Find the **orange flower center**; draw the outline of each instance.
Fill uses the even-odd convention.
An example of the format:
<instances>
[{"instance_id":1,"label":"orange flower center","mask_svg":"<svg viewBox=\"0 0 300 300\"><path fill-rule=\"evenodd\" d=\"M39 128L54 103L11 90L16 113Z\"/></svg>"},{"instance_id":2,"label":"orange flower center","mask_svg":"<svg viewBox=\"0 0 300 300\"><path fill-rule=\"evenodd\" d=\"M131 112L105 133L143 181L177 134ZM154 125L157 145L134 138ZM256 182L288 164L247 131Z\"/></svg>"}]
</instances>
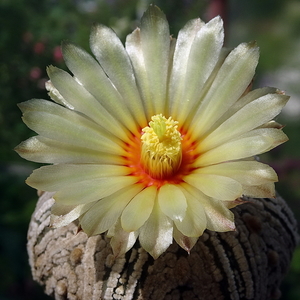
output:
<instances>
[{"instance_id":1,"label":"orange flower center","mask_svg":"<svg viewBox=\"0 0 300 300\"><path fill-rule=\"evenodd\" d=\"M129 167L132 171L130 175L135 176L139 178L139 183L143 183L145 187L154 185L158 188L167 183L178 184L182 182L184 177L189 174L194 170L193 164L195 159L200 155L196 153L196 143L181 130L178 126L178 122L174 120L170 117L167 119L161 115L154 115L148 127L142 128L140 136L133 136L130 141L125 147L127 155L124 157L126 162L125 165Z\"/></svg>"}]
</instances>

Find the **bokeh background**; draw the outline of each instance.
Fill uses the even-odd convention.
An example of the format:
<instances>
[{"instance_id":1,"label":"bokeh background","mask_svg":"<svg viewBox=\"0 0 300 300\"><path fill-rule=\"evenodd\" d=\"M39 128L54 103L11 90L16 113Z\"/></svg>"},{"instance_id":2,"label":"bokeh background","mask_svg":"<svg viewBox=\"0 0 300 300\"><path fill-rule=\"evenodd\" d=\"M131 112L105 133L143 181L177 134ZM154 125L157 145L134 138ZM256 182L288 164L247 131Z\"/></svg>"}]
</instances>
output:
<instances>
[{"instance_id":1,"label":"bokeh background","mask_svg":"<svg viewBox=\"0 0 300 300\"><path fill-rule=\"evenodd\" d=\"M43 293L42 288L32 281L26 251L26 236L29 221L37 200L36 191L27 186L24 182L26 178L37 165L23 160L12 150L16 145L33 134L21 121L21 114L17 107L17 103L33 98L48 98L44 86L47 77L45 66L52 64L65 69L60 50L61 40L68 40L89 50L88 44L90 27L95 23L102 23L113 28L122 39L138 25L138 21L151 1L158 5L165 13L170 23L171 31L175 36L188 19L199 17L207 21L216 13L222 13L226 23L226 46L233 47L242 42L256 40L261 50L260 64L257 70L254 87L265 86L274 86L286 91L292 98L277 121L286 125L285 130L291 140L262 157L262 160L272 165L279 174L280 181L277 185L277 190L285 198L298 220L300 220L300 60L300 0L173 0L38 0L0 0L0 179L1 206L0 213L0 300L51 299ZM299 246L296 251L288 274L282 285L282 300L300 300L300 251Z\"/></svg>"}]
</instances>

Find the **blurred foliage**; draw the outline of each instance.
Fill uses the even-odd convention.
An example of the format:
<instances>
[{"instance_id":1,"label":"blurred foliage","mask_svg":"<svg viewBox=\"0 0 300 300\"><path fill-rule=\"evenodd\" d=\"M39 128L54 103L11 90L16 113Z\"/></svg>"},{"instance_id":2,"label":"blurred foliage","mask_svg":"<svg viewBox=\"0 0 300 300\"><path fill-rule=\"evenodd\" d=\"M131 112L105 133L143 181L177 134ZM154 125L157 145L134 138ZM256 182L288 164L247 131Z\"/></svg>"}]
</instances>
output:
<instances>
[{"instance_id":1,"label":"blurred foliage","mask_svg":"<svg viewBox=\"0 0 300 300\"><path fill-rule=\"evenodd\" d=\"M59 46L62 40L68 40L88 50L90 27L95 23L101 23L112 27L122 39L138 25L138 21L151 1L144 0L0 0L0 50L1 54L0 75L0 137L1 141L0 156L0 183L2 208L0 213L0 296L2 300L49 299L38 285L32 281L27 260L26 245L26 233L31 214L33 212L37 197L36 192L24 184L25 179L36 165L22 160L12 149L20 142L33 134L21 121L17 103L33 98L49 98L43 86L47 79L46 66L52 64L65 69ZM251 0L228 0L227 36L226 45L232 47L241 42L256 40L261 49L261 57L256 77L256 84L260 86L267 74L276 74L277 70L293 67L300 81L300 58L297 54L300 46L300 1L294 0ZM298 220L300 220L300 209L298 203L300 196L300 170L299 136L300 126L299 117L292 120L287 116L279 121L287 125L285 130L291 141L261 158L273 165L279 175L280 181L277 187L294 211ZM158 0L154 2L166 13L174 37L186 21L199 16L206 20L209 0ZM290 271L282 287L282 299L293 300L300 299L299 279L300 275L300 252L299 247L294 256ZM283 89L287 89L280 77L276 85ZM287 93L296 93L292 88ZM300 101L299 95L296 101Z\"/></svg>"}]
</instances>

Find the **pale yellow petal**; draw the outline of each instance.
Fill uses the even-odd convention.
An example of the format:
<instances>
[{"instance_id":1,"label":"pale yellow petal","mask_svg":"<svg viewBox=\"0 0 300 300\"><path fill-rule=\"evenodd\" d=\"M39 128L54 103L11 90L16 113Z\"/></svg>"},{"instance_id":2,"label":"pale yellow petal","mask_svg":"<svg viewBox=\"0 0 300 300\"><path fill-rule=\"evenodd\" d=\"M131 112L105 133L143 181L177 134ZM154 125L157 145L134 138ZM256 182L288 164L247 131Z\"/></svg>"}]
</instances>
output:
<instances>
[{"instance_id":1,"label":"pale yellow petal","mask_svg":"<svg viewBox=\"0 0 300 300\"><path fill-rule=\"evenodd\" d=\"M73 109L84 114L98 124L103 128L109 131L113 135L126 140L129 133L126 127L121 124L117 118L113 116L96 100L94 96L89 93L84 87L76 81L76 79L66 72L57 68L51 66L47 68L47 72L51 80L55 87L66 100L66 101L72 105Z\"/></svg>"},{"instance_id":2,"label":"pale yellow petal","mask_svg":"<svg viewBox=\"0 0 300 300\"><path fill-rule=\"evenodd\" d=\"M67 102L57 89L55 88L50 80L49 80L45 83L45 87L48 92L49 97L54 101L59 104L64 106L72 110L75 108L71 105L71 104Z\"/></svg>"},{"instance_id":3,"label":"pale yellow petal","mask_svg":"<svg viewBox=\"0 0 300 300\"><path fill-rule=\"evenodd\" d=\"M70 144L46 138L42 136L35 136L22 142L14 149L19 155L25 159L36 162L43 163L88 163L111 164L124 164L124 158L121 156L102 152L84 147L80 147Z\"/></svg>"},{"instance_id":4,"label":"pale yellow petal","mask_svg":"<svg viewBox=\"0 0 300 300\"><path fill-rule=\"evenodd\" d=\"M272 120L268 122L267 122L264 124L258 127L261 128L271 128L282 129L284 126L277 122L273 120Z\"/></svg>"},{"instance_id":5,"label":"pale yellow petal","mask_svg":"<svg viewBox=\"0 0 300 300\"><path fill-rule=\"evenodd\" d=\"M94 96L109 113L133 133L137 135L137 128L136 123L121 95L112 83L96 60L92 56L82 49L71 44L65 43L62 48L64 59L68 67L74 75L90 94Z\"/></svg>"},{"instance_id":6,"label":"pale yellow petal","mask_svg":"<svg viewBox=\"0 0 300 300\"><path fill-rule=\"evenodd\" d=\"M151 98L144 98L144 101L152 101L154 110L151 115L162 113L165 114L166 110L166 100L169 56L170 46L170 38L169 25L163 12L155 5L150 5L149 7L141 19L141 28L140 32L142 53L144 58L145 69L147 74L148 85L150 88L150 94ZM136 64L132 64L136 73L135 65Z\"/></svg>"},{"instance_id":7,"label":"pale yellow petal","mask_svg":"<svg viewBox=\"0 0 300 300\"><path fill-rule=\"evenodd\" d=\"M108 177L93 179L88 180L77 183L70 184L64 188L60 190L54 195L54 199L59 203L67 205L83 204L95 201L108 196L116 192L137 182L138 179L132 176L116 176L114 177Z\"/></svg>"},{"instance_id":8,"label":"pale yellow petal","mask_svg":"<svg viewBox=\"0 0 300 300\"><path fill-rule=\"evenodd\" d=\"M141 184L134 184L121 189L116 192L106 197L99 201L88 211L80 218L80 224L82 228L89 236L102 233L106 231L116 223L122 212L126 206L136 194L140 192L143 187Z\"/></svg>"},{"instance_id":9,"label":"pale yellow petal","mask_svg":"<svg viewBox=\"0 0 300 300\"><path fill-rule=\"evenodd\" d=\"M169 27L164 14L156 6L151 5L144 15L141 21L141 29L137 29L131 34L127 36L126 43L126 49L131 60L133 67L138 87L144 103L147 114L148 120L154 115L159 113L166 114L166 99L169 57L170 51L170 40Z\"/></svg>"},{"instance_id":10,"label":"pale yellow petal","mask_svg":"<svg viewBox=\"0 0 300 300\"><path fill-rule=\"evenodd\" d=\"M146 71L145 60L143 54L141 45L141 41L140 28L136 28L131 34L127 35L125 44L127 52L131 60L134 70L137 85L141 96L143 100L144 109L149 120L150 120L151 116L155 114L154 111L154 107L153 103L148 99L151 99L151 86L149 85L147 72Z\"/></svg>"},{"instance_id":11,"label":"pale yellow petal","mask_svg":"<svg viewBox=\"0 0 300 300\"><path fill-rule=\"evenodd\" d=\"M70 110L52 102L45 100L35 99L24 102L19 105L23 113L23 121L27 126L42 136L62 142L71 144L80 147L84 147L95 150L121 155L124 151L122 147L123 143L121 140L113 136L103 129L98 125L74 111Z\"/></svg>"},{"instance_id":12,"label":"pale yellow petal","mask_svg":"<svg viewBox=\"0 0 300 300\"><path fill-rule=\"evenodd\" d=\"M94 202L91 203L78 205L76 206L68 206L56 203L52 206L51 211L50 222L50 226L56 228L65 226L77 219L94 205Z\"/></svg>"},{"instance_id":13,"label":"pale yellow petal","mask_svg":"<svg viewBox=\"0 0 300 300\"><path fill-rule=\"evenodd\" d=\"M224 48L222 48L217 62L214 68L209 77L206 81L203 87L198 96L198 101L195 101L194 106L189 112L188 116L186 116L185 122L183 125L183 130L184 132L189 131L195 121L194 120L195 116L197 116L199 112L198 111L199 107L200 107L203 100L209 91L219 71L230 52L230 49Z\"/></svg>"},{"instance_id":14,"label":"pale yellow petal","mask_svg":"<svg viewBox=\"0 0 300 300\"><path fill-rule=\"evenodd\" d=\"M156 259L170 246L173 240L173 223L170 218L167 217L161 210L158 203L156 199L151 215L145 223L140 229L139 240L142 247L148 252Z\"/></svg>"},{"instance_id":15,"label":"pale yellow petal","mask_svg":"<svg viewBox=\"0 0 300 300\"><path fill-rule=\"evenodd\" d=\"M264 88L259 88L251 91L244 95L229 108L215 123L211 128L211 132L218 127L225 121L233 115L242 108L251 102L254 101L259 98L267 95L268 94L276 94L281 93L278 89L271 87L262 87Z\"/></svg>"},{"instance_id":16,"label":"pale yellow petal","mask_svg":"<svg viewBox=\"0 0 300 300\"><path fill-rule=\"evenodd\" d=\"M188 184L182 184L182 187L203 205L207 219L207 229L220 232L223 232L235 230L234 217L233 213L229 210L224 202L219 200L208 197L199 190Z\"/></svg>"},{"instance_id":17,"label":"pale yellow petal","mask_svg":"<svg viewBox=\"0 0 300 300\"><path fill-rule=\"evenodd\" d=\"M276 194L275 187L274 183L270 182L268 182L261 185L249 186L243 186L243 194L246 196L260 198L275 198Z\"/></svg>"},{"instance_id":18,"label":"pale yellow petal","mask_svg":"<svg viewBox=\"0 0 300 300\"><path fill-rule=\"evenodd\" d=\"M66 187L70 184L72 184L84 181L97 179L98 178L104 178L127 175L131 172L129 168L123 166L111 165L87 164L56 164L58 165L44 166L35 170L26 181L29 185L34 187L40 190L47 191L57 191Z\"/></svg>"},{"instance_id":19,"label":"pale yellow petal","mask_svg":"<svg viewBox=\"0 0 300 300\"><path fill-rule=\"evenodd\" d=\"M190 20L179 32L176 42L170 79L169 88L169 94L171 111L171 115L177 119L176 115L177 116L179 105L182 101L185 101L185 98L183 97L186 86L186 74L188 71L187 66L189 58L191 47L193 44L196 35L199 30L206 24L199 19Z\"/></svg>"},{"instance_id":20,"label":"pale yellow petal","mask_svg":"<svg viewBox=\"0 0 300 300\"><path fill-rule=\"evenodd\" d=\"M202 235L207 226L207 220L204 208L200 202L191 195L187 193L185 189L182 189L185 195L187 203L187 207L186 214L183 220L175 220L174 222L178 230L184 235L188 237L198 237Z\"/></svg>"},{"instance_id":21,"label":"pale yellow petal","mask_svg":"<svg viewBox=\"0 0 300 300\"><path fill-rule=\"evenodd\" d=\"M227 208L226 203L213 199L209 199L206 203L205 207L205 211L207 218L207 229L214 231L221 232L233 231L236 229L234 221L234 214ZM202 197L202 201L204 204L204 201Z\"/></svg>"},{"instance_id":22,"label":"pale yellow petal","mask_svg":"<svg viewBox=\"0 0 300 300\"><path fill-rule=\"evenodd\" d=\"M199 149L200 152L205 152L224 143L249 131L258 127L272 119L281 111L283 107L286 103L290 97L284 95L278 94L268 94L253 101L246 105L238 111L232 116L228 119L215 130L205 138L201 142Z\"/></svg>"},{"instance_id":23,"label":"pale yellow petal","mask_svg":"<svg viewBox=\"0 0 300 300\"><path fill-rule=\"evenodd\" d=\"M134 197L126 207L123 212L121 218L121 222L123 229L129 232L138 230L146 221L149 217L152 211L157 192L157 188L155 186L151 186L144 189Z\"/></svg>"},{"instance_id":24,"label":"pale yellow petal","mask_svg":"<svg viewBox=\"0 0 300 300\"><path fill-rule=\"evenodd\" d=\"M195 187L202 192L208 196L214 198L227 201L236 199L242 195L242 185L237 181L229 177L212 174L202 174L194 173L184 177L185 182Z\"/></svg>"},{"instance_id":25,"label":"pale yellow petal","mask_svg":"<svg viewBox=\"0 0 300 300\"><path fill-rule=\"evenodd\" d=\"M171 102L171 113L179 122L184 123L186 118L189 116L191 110L195 109L195 105L199 106L200 102L199 95L202 91L204 85L217 63L223 43L224 36L223 23L220 17L216 17L209 22L202 26L198 25L199 29L194 38L190 49L182 48L186 46L179 44L178 48L179 53L175 52L174 63L174 68L178 64L178 68L173 71L178 73L173 80L171 76L170 88L176 91L177 87L177 79L181 77L185 79L185 85L180 94L177 93L177 98L170 90ZM186 52L188 55L188 59L186 64L183 63L179 56L186 56L182 52Z\"/></svg>"},{"instance_id":26,"label":"pale yellow petal","mask_svg":"<svg viewBox=\"0 0 300 300\"><path fill-rule=\"evenodd\" d=\"M222 201L223 204L229 209L233 208L239 205L247 203L247 201L245 200L242 199L244 198L239 198L237 199L236 199L232 201Z\"/></svg>"},{"instance_id":27,"label":"pale yellow petal","mask_svg":"<svg viewBox=\"0 0 300 300\"><path fill-rule=\"evenodd\" d=\"M131 232L124 231L121 225L120 219L119 218L115 225L108 230L107 237L111 237L110 244L113 250L115 257L118 257L124 254L129 250L132 248L136 241L138 236L138 232L137 231Z\"/></svg>"},{"instance_id":28,"label":"pale yellow petal","mask_svg":"<svg viewBox=\"0 0 300 300\"><path fill-rule=\"evenodd\" d=\"M122 43L113 30L103 25L98 25L93 27L90 38L91 50L106 73L122 97L128 108L140 127L146 126L147 122L142 101L136 85L134 73L129 57Z\"/></svg>"},{"instance_id":29,"label":"pale yellow petal","mask_svg":"<svg viewBox=\"0 0 300 300\"><path fill-rule=\"evenodd\" d=\"M258 60L259 52L255 44L251 43L249 44L241 44L230 53L225 60L213 82L197 112L196 112L192 121L190 131L198 133L194 138L199 138L209 131L212 126L241 96L253 78Z\"/></svg>"},{"instance_id":30,"label":"pale yellow petal","mask_svg":"<svg viewBox=\"0 0 300 300\"><path fill-rule=\"evenodd\" d=\"M158 194L158 200L159 206L163 213L164 213L172 220L177 220L181 221L184 219L187 207L187 204L185 196L182 192L180 188L173 184L165 184L159 189Z\"/></svg>"},{"instance_id":31,"label":"pale yellow petal","mask_svg":"<svg viewBox=\"0 0 300 300\"><path fill-rule=\"evenodd\" d=\"M278 179L275 171L269 166L260 162L254 161L237 161L235 162L226 162L218 164L197 169L198 170L193 171L198 174L214 174L229 177L239 182L243 185L260 185L264 182L276 182Z\"/></svg>"},{"instance_id":32,"label":"pale yellow petal","mask_svg":"<svg viewBox=\"0 0 300 300\"><path fill-rule=\"evenodd\" d=\"M174 239L179 245L179 246L185 250L189 253L190 253L190 251L194 246L198 240L198 237L190 237L186 236L179 231L175 226L173 230L173 235Z\"/></svg>"},{"instance_id":33,"label":"pale yellow petal","mask_svg":"<svg viewBox=\"0 0 300 300\"><path fill-rule=\"evenodd\" d=\"M280 130L272 128L261 128L250 131L249 133L243 135L235 140L226 143L204 153L200 155L195 163L195 167L201 167L222 162L241 159L254 156L268 151L288 140L287 136Z\"/></svg>"}]
</instances>

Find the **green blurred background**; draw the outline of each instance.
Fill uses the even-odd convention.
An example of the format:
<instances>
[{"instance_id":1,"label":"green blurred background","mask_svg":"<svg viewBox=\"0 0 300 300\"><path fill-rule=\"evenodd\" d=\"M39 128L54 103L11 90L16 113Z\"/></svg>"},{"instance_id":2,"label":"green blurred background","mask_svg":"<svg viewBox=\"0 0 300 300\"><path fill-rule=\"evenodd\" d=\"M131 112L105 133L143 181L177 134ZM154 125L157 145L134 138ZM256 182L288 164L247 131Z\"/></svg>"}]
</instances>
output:
<instances>
[{"instance_id":1,"label":"green blurred background","mask_svg":"<svg viewBox=\"0 0 300 300\"><path fill-rule=\"evenodd\" d=\"M42 288L32 281L26 251L26 236L29 221L37 200L36 192L24 183L25 179L37 165L23 160L12 150L16 145L33 134L21 121L21 114L17 107L17 103L33 98L48 98L44 86L47 77L45 67L52 64L65 69L60 52L61 40L69 40L88 49L89 31L93 23L102 23L113 28L124 41L126 35L136 27L142 14L150 3L154 2L165 12L170 23L171 32L176 36L180 28L191 18L200 17L206 21L214 14L214 5L219 1L199 0L159 0L155 1L141 0L0 0L0 124L0 190L1 194L0 229L0 300L51 299L43 293ZM277 185L277 189L293 210L298 220L300 220L300 96L300 0L221 0L226 24L226 46L233 47L241 42L256 40L261 49L261 57L255 80L255 87L268 85L277 87L286 91L292 98L278 120L286 125L285 130L291 140L261 158L271 164L279 174L280 181ZM282 286L282 299L293 300L300 300L300 251L299 246L296 251L288 274Z\"/></svg>"}]
</instances>

